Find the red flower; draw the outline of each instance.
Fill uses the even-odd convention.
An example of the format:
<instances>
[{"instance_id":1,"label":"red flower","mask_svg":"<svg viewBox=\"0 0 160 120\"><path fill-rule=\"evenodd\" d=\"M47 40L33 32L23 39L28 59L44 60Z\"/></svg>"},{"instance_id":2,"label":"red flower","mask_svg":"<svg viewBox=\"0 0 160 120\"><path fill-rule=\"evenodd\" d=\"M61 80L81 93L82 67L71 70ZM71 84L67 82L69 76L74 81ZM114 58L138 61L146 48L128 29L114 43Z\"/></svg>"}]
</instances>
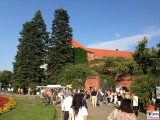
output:
<instances>
[{"instance_id":1,"label":"red flower","mask_svg":"<svg viewBox=\"0 0 160 120\"><path fill-rule=\"evenodd\" d=\"M5 103L6 104L9 100L9 98L3 97L5 96L0 96L0 107L3 107Z\"/></svg>"}]
</instances>

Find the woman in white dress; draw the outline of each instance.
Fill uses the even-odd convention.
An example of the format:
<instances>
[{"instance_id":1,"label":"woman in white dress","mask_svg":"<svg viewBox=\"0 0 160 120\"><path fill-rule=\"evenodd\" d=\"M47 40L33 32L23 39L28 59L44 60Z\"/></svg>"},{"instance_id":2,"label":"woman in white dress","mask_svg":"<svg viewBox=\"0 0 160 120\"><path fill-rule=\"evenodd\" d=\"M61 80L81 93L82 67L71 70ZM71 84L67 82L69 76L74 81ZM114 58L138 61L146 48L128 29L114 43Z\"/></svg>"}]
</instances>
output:
<instances>
[{"instance_id":1,"label":"woman in white dress","mask_svg":"<svg viewBox=\"0 0 160 120\"><path fill-rule=\"evenodd\" d=\"M69 119L67 120L87 120L88 113L86 108L83 106L82 105L82 96L79 94L75 94L73 98L72 105L69 111Z\"/></svg>"}]
</instances>

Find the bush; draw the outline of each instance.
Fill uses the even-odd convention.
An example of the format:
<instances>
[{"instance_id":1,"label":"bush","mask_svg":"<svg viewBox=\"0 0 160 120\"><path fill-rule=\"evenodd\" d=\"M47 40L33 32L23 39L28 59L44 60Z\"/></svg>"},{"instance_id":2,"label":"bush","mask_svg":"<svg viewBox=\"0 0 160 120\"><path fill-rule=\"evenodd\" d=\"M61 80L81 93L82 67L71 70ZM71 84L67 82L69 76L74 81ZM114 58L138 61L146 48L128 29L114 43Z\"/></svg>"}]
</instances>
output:
<instances>
[{"instance_id":1,"label":"bush","mask_svg":"<svg viewBox=\"0 0 160 120\"><path fill-rule=\"evenodd\" d=\"M150 74L145 74L147 75L140 75L135 77L135 79L131 85L130 89L132 93L133 92L135 93L143 100L146 98L151 98L152 91L153 92L155 92L156 86L158 82L158 80L155 76Z\"/></svg>"}]
</instances>

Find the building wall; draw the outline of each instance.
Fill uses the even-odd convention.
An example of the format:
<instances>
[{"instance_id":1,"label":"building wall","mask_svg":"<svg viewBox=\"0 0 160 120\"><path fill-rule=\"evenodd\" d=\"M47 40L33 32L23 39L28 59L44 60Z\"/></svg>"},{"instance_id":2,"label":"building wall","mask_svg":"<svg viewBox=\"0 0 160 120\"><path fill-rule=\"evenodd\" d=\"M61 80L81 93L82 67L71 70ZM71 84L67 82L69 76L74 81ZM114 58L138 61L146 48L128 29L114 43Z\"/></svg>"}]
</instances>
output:
<instances>
[{"instance_id":1,"label":"building wall","mask_svg":"<svg viewBox=\"0 0 160 120\"><path fill-rule=\"evenodd\" d=\"M95 53L94 55L94 53L87 52L88 61L94 60Z\"/></svg>"},{"instance_id":2,"label":"building wall","mask_svg":"<svg viewBox=\"0 0 160 120\"><path fill-rule=\"evenodd\" d=\"M94 87L95 85L96 89L96 90L100 88L100 80L98 76L94 76L92 77L88 77L86 80L85 85L85 89L86 91L89 90L89 87Z\"/></svg>"}]
</instances>

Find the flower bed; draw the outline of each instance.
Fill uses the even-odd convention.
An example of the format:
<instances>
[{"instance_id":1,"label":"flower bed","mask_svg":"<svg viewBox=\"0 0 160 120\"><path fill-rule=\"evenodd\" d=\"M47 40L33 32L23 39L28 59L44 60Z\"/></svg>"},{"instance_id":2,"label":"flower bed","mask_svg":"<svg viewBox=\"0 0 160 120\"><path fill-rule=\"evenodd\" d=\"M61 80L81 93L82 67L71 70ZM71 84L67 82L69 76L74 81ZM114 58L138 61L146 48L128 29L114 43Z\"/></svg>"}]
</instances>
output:
<instances>
[{"instance_id":1,"label":"flower bed","mask_svg":"<svg viewBox=\"0 0 160 120\"><path fill-rule=\"evenodd\" d=\"M8 98L4 96L0 96L0 116L1 114L11 111L14 107L15 109L16 104L15 100L12 98Z\"/></svg>"}]
</instances>

